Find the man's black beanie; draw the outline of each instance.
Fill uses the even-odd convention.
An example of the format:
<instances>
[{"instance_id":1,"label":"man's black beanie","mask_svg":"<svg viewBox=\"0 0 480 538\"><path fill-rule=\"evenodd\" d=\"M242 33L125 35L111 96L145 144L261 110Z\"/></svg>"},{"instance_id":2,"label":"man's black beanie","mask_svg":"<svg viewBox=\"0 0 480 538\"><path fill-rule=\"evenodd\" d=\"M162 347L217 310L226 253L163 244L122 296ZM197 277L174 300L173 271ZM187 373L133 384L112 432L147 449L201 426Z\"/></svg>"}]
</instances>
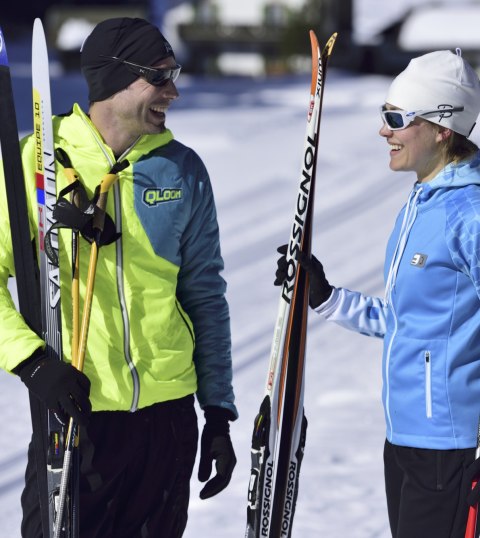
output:
<instances>
[{"instance_id":1,"label":"man's black beanie","mask_svg":"<svg viewBox=\"0 0 480 538\"><path fill-rule=\"evenodd\" d=\"M112 60L107 57L115 57L145 66L151 66L163 59L174 55L172 48L156 26L143 19L126 17L108 19L96 25L84 42L81 51L81 68L89 89L89 101L102 101L125 88L139 77L120 62Z\"/></svg>"}]
</instances>

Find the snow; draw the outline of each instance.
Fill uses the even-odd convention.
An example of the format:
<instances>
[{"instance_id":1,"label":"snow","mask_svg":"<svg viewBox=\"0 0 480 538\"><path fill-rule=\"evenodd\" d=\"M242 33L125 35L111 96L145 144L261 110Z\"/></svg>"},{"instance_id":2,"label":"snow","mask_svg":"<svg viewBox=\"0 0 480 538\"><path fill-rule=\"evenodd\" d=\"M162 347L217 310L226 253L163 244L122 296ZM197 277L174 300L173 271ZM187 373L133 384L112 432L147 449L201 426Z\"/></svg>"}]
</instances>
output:
<instances>
[{"instance_id":1,"label":"snow","mask_svg":"<svg viewBox=\"0 0 480 538\"><path fill-rule=\"evenodd\" d=\"M474 49L479 47L478 29L480 22L480 4L473 5L434 7L423 7L408 17L399 34L399 46L406 50L451 49L456 47ZM426 27L430 28L429 32L423 32ZM447 26L449 31L445 32Z\"/></svg>"},{"instance_id":2,"label":"snow","mask_svg":"<svg viewBox=\"0 0 480 538\"><path fill-rule=\"evenodd\" d=\"M168 114L168 124L178 139L194 148L204 159L212 179L218 210L232 323L234 382L240 418L230 428L238 462L230 486L215 498L203 502L198 496L201 486L194 471L189 517L185 538L236 538L245 532L246 502L250 468L250 441L254 419L262 398L280 289L273 287L277 247L288 240L301 165L302 141L305 130L309 88L307 77L250 80L238 78L219 80L193 79L186 76L178 80L182 96ZM294 537L365 538L387 538L389 534L383 483L384 420L381 405L381 342L326 324L312 312L309 318L306 370L305 409L309 423L294 526ZM324 264L329 282L372 294L382 294L382 267L385 244L393 221L414 180L411 175L389 171L387 143L378 136L380 125L378 106L383 103L390 78L381 76L357 76L333 70L329 72L324 101L316 192L313 249ZM0 538L19 538L20 498L30 426L27 392L17 378L0 371L0 407L4 416L0 436ZM71 75L52 81L54 112L64 112L74 98L85 105L85 88L79 76ZM21 75L14 80L20 129L29 130L30 98L29 80ZM477 127L472 138L479 144L480 133Z\"/></svg>"}]
</instances>

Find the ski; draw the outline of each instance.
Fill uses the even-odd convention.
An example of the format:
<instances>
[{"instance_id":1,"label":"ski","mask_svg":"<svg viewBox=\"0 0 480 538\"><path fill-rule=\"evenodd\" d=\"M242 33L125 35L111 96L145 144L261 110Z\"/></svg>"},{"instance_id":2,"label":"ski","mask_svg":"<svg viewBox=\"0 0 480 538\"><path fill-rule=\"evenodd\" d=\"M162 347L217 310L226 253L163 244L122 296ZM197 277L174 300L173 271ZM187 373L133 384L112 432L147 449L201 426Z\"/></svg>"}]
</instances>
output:
<instances>
[{"instance_id":1,"label":"ski","mask_svg":"<svg viewBox=\"0 0 480 538\"><path fill-rule=\"evenodd\" d=\"M248 491L246 538L291 538L298 489L299 475L305 446L307 423L303 408L304 390L304 375L309 286L307 274L297 262L297 251L311 254L311 242L316 171L320 123L326 72L337 34L331 36L322 51L314 32L310 31L312 58L312 75L306 132L299 185L292 228L287 250L287 277L282 287L271 350L264 397L254 423L251 453L251 473Z\"/></svg>"},{"instance_id":2,"label":"ski","mask_svg":"<svg viewBox=\"0 0 480 538\"><path fill-rule=\"evenodd\" d=\"M41 306L42 320L42 336L46 344L46 354L54 360L63 360L62 347L60 285L60 266L51 260L58 259L58 230L54 227L55 221L53 210L57 200L55 161L53 133L48 54L45 35L41 19L34 20L32 47L33 128L36 147L35 176L37 191ZM65 452L66 427L53 412L48 413L47 437L48 443L46 465L48 496L49 536L69 538L78 536L78 506L74 495L75 489L75 478L69 483L74 485L70 490L61 494L67 499L65 503L67 509L59 508ZM45 238L48 231L50 236L47 255ZM73 476L77 470L72 469Z\"/></svg>"},{"instance_id":3,"label":"ski","mask_svg":"<svg viewBox=\"0 0 480 538\"><path fill-rule=\"evenodd\" d=\"M26 193L13 95L10 69L4 36L0 27L0 109L0 143L11 234L18 301L18 308L28 326L40 336L42 331L38 268L35 250L35 243L32 239L30 229ZM38 491L43 536L48 536L48 507L47 476L45 471L46 453L46 434L47 412L45 407L36 396L29 393L33 436L32 443L36 464L36 480Z\"/></svg>"}]
</instances>

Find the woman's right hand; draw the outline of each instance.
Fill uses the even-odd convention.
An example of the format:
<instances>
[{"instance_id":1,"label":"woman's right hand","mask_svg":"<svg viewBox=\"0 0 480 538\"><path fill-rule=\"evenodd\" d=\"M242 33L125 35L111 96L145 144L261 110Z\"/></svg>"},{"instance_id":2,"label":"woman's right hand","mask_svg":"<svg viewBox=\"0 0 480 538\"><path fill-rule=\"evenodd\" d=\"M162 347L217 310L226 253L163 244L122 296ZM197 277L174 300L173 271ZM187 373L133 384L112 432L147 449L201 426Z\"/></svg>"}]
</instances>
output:
<instances>
[{"instance_id":1,"label":"woman's right hand","mask_svg":"<svg viewBox=\"0 0 480 538\"><path fill-rule=\"evenodd\" d=\"M326 279L322 263L314 256L309 256L302 251L298 251L298 262L307 273L310 280L309 302L310 308L316 308L326 301L331 295L333 288ZM273 284L278 286L282 285L287 276L288 265L286 260L287 246L286 244L279 247L277 250L281 255L277 262L276 278Z\"/></svg>"}]
</instances>

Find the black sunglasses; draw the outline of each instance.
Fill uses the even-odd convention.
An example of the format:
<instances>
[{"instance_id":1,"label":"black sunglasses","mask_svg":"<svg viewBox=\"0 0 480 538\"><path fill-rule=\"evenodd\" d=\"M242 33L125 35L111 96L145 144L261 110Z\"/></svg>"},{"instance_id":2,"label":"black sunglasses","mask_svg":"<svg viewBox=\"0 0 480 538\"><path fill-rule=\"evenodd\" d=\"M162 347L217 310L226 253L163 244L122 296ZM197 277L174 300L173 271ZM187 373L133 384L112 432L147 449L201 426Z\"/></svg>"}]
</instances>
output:
<instances>
[{"instance_id":1,"label":"black sunglasses","mask_svg":"<svg viewBox=\"0 0 480 538\"><path fill-rule=\"evenodd\" d=\"M123 64L131 71L144 79L149 83L155 86L164 86L169 81L176 82L181 70L181 65L177 64L172 68L156 68L144 66L124 60L120 58L111 56L104 56L104 57Z\"/></svg>"}]
</instances>

